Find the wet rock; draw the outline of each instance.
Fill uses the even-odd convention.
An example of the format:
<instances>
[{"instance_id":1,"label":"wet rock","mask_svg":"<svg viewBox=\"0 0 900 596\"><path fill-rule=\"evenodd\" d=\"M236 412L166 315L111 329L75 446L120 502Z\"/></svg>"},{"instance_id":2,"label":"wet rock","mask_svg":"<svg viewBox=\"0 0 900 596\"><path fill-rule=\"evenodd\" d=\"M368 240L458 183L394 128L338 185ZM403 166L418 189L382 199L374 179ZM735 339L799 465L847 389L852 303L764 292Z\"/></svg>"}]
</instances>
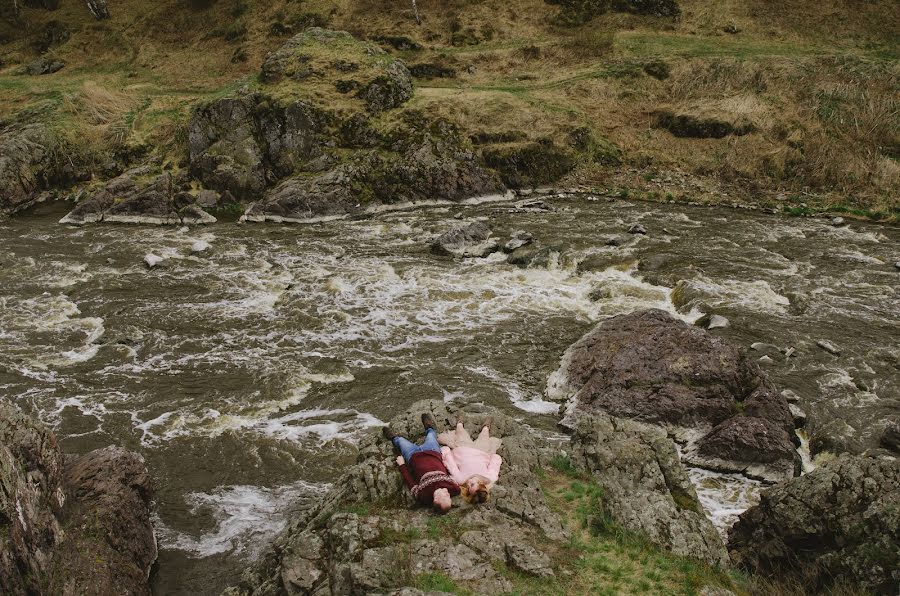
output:
<instances>
[{"instance_id":1,"label":"wet rock","mask_svg":"<svg viewBox=\"0 0 900 596\"><path fill-rule=\"evenodd\" d=\"M609 236L604 240L604 244L607 246L619 247L625 245L628 241L628 239L622 236Z\"/></svg>"},{"instance_id":2,"label":"wet rock","mask_svg":"<svg viewBox=\"0 0 900 596\"><path fill-rule=\"evenodd\" d=\"M896 452L900 452L900 422L892 422L886 426L880 438L880 444L885 448Z\"/></svg>"},{"instance_id":3,"label":"wet rock","mask_svg":"<svg viewBox=\"0 0 900 596\"><path fill-rule=\"evenodd\" d=\"M639 224L634 224L629 227L628 232L630 234L643 235L647 235L647 230L643 225Z\"/></svg>"},{"instance_id":4,"label":"wet rock","mask_svg":"<svg viewBox=\"0 0 900 596\"><path fill-rule=\"evenodd\" d=\"M548 379L547 394L551 399L569 402L571 408L589 411L604 411L613 415L659 425L687 443L686 450L695 464L735 472L751 471L752 475L774 481L792 477L799 469L799 457L793 448L794 434L793 420L785 400L767 377L745 352L724 339L675 319L663 311L647 310L607 319L566 350L559 369ZM712 457L725 437L740 439L745 450L728 449L723 457Z\"/></svg>"},{"instance_id":5,"label":"wet rock","mask_svg":"<svg viewBox=\"0 0 900 596\"><path fill-rule=\"evenodd\" d=\"M702 138L722 138L729 135L742 136L753 132L757 129L752 123L740 120L729 121L721 117L706 116L687 113L676 113L670 110L660 110L654 113L654 127L669 130L675 137Z\"/></svg>"},{"instance_id":6,"label":"wet rock","mask_svg":"<svg viewBox=\"0 0 900 596\"><path fill-rule=\"evenodd\" d=\"M774 361L771 357L767 355L764 355L758 359L758 363L769 365L774 363Z\"/></svg>"},{"instance_id":7,"label":"wet rock","mask_svg":"<svg viewBox=\"0 0 900 596\"><path fill-rule=\"evenodd\" d=\"M684 461L709 469L727 472L740 472L748 477L770 481L778 481L800 475L801 470L799 457L792 442L793 428L790 433L773 421L753 416L734 416L718 425L698 442L685 448Z\"/></svg>"},{"instance_id":8,"label":"wet rock","mask_svg":"<svg viewBox=\"0 0 900 596\"><path fill-rule=\"evenodd\" d=\"M507 254L532 243L533 239L533 235L529 232L525 231L518 231L513 234L511 238L503 247L503 251Z\"/></svg>"},{"instance_id":9,"label":"wet rock","mask_svg":"<svg viewBox=\"0 0 900 596\"><path fill-rule=\"evenodd\" d=\"M41 191L66 177L55 157L60 143L48 127L41 124L30 124L22 126L9 126L0 128L0 216L17 212L34 204Z\"/></svg>"},{"instance_id":10,"label":"wet rock","mask_svg":"<svg viewBox=\"0 0 900 596\"><path fill-rule=\"evenodd\" d=\"M794 403L789 403L789 408L793 418L795 427L800 428L805 427L807 420L807 416L805 412L798 405Z\"/></svg>"},{"instance_id":11,"label":"wet rock","mask_svg":"<svg viewBox=\"0 0 900 596\"><path fill-rule=\"evenodd\" d=\"M895 268L898 270L900 270L900 261L896 262L895 263Z\"/></svg>"},{"instance_id":12,"label":"wet rock","mask_svg":"<svg viewBox=\"0 0 900 596\"><path fill-rule=\"evenodd\" d=\"M193 204L194 197L179 190L176 178L167 172L154 176L147 176L144 167L127 172L110 181L101 189L92 193L78 202L75 208L59 222L67 224L116 223L167 225L180 225L185 223L204 224L217 222L215 218Z\"/></svg>"},{"instance_id":13,"label":"wet rock","mask_svg":"<svg viewBox=\"0 0 900 596\"><path fill-rule=\"evenodd\" d=\"M735 564L747 570L768 574L803 575L806 582L817 582L825 589L835 577L848 581L862 589L884 594L895 593L900 581L900 462L887 458L870 458L845 454L806 475L765 491L759 504L746 511L730 531L728 547Z\"/></svg>"},{"instance_id":14,"label":"wet rock","mask_svg":"<svg viewBox=\"0 0 900 596\"><path fill-rule=\"evenodd\" d=\"M836 356L840 356L841 350L831 342L827 340L821 339L816 341L816 345L827 352L831 354Z\"/></svg>"},{"instance_id":15,"label":"wet rock","mask_svg":"<svg viewBox=\"0 0 900 596\"><path fill-rule=\"evenodd\" d=\"M604 491L603 510L619 526L647 537L650 541L675 553L700 559L714 565L728 566L728 555L720 537L700 506L694 488L681 463L675 445L661 428L598 413L576 413L572 440L572 461L590 472Z\"/></svg>"},{"instance_id":16,"label":"wet rock","mask_svg":"<svg viewBox=\"0 0 900 596\"><path fill-rule=\"evenodd\" d=\"M144 256L144 260L145 266L149 269L153 269L165 260L163 257L151 253Z\"/></svg>"},{"instance_id":17,"label":"wet rock","mask_svg":"<svg viewBox=\"0 0 900 596\"><path fill-rule=\"evenodd\" d=\"M485 148L482 153L485 164L498 172L503 183L510 188L534 187L555 182L571 171L575 166L575 159L569 150L558 147L551 142L545 143L512 144L498 147Z\"/></svg>"},{"instance_id":18,"label":"wet rock","mask_svg":"<svg viewBox=\"0 0 900 596\"><path fill-rule=\"evenodd\" d=\"M560 254L561 248L554 246L541 246L535 243L533 243L515 250L508 255L507 259L507 263L523 268L547 268L553 259L555 255Z\"/></svg>"},{"instance_id":19,"label":"wet rock","mask_svg":"<svg viewBox=\"0 0 900 596\"><path fill-rule=\"evenodd\" d=\"M530 198L515 203L514 207L508 210L509 213L546 213L554 210L553 206L540 198Z\"/></svg>"},{"instance_id":20,"label":"wet rock","mask_svg":"<svg viewBox=\"0 0 900 596\"><path fill-rule=\"evenodd\" d=\"M790 404L795 404L800 402L800 398L794 391L786 389L782 391L782 395L786 400Z\"/></svg>"},{"instance_id":21,"label":"wet rock","mask_svg":"<svg viewBox=\"0 0 900 596\"><path fill-rule=\"evenodd\" d=\"M158 554L150 518L150 505L153 487L143 459L139 455L114 447L100 449L81 456L66 459L60 452L54 434L11 406L0 404L0 493L0 592L7 594L42 593L64 594L105 593L149 594L148 573Z\"/></svg>"},{"instance_id":22,"label":"wet rock","mask_svg":"<svg viewBox=\"0 0 900 596\"><path fill-rule=\"evenodd\" d=\"M443 234L432 243L431 249L434 254L462 257L484 257L500 249L497 242L490 238L492 232L488 226L481 222L475 222L466 226L457 228Z\"/></svg>"},{"instance_id":23,"label":"wet rock","mask_svg":"<svg viewBox=\"0 0 900 596\"><path fill-rule=\"evenodd\" d=\"M715 314L706 314L698 320L695 324L708 330L720 328L725 328L729 326L729 322L727 318L723 316Z\"/></svg>"},{"instance_id":24,"label":"wet rock","mask_svg":"<svg viewBox=\"0 0 900 596\"><path fill-rule=\"evenodd\" d=\"M845 222L844 218L840 217L834 217L831 221L831 225L837 227L842 226L846 223Z\"/></svg>"},{"instance_id":25,"label":"wet rock","mask_svg":"<svg viewBox=\"0 0 900 596\"><path fill-rule=\"evenodd\" d=\"M809 434L809 443L810 453L814 456L824 453L836 454L847 453L858 453L863 450L861 438L858 431L845 420L837 418L822 422L814 418L808 430Z\"/></svg>"},{"instance_id":26,"label":"wet rock","mask_svg":"<svg viewBox=\"0 0 900 596\"><path fill-rule=\"evenodd\" d=\"M209 251L211 248L210 244L204 240L198 240L193 243L190 250L191 254L200 254Z\"/></svg>"}]
</instances>

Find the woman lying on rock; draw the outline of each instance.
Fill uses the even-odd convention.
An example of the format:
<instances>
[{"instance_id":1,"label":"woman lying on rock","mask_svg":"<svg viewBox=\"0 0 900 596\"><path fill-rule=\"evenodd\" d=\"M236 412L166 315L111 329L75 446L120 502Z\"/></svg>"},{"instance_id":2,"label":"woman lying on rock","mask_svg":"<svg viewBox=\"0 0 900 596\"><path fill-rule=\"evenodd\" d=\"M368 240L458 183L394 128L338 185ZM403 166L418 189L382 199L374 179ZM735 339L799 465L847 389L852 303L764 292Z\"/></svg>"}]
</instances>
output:
<instances>
[{"instance_id":1,"label":"woman lying on rock","mask_svg":"<svg viewBox=\"0 0 900 596\"><path fill-rule=\"evenodd\" d=\"M426 505L432 505L438 512L446 513L452 506L451 497L460 494L460 487L449 474L442 457L441 448L438 442L433 417L426 412L421 418L426 431L425 439L421 445L416 445L405 438L397 435L388 426L382 429L384 437L389 440L400 450L401 454L396 460L402 476L417 502Z\"/></svg>"},{"instance_id":2,"label":"woman lying on rock","mask_svg":"<svg viewBox=\"0 0 900 596\"><path fill-rule=\"evenodd\" d=\"M490 436L490 427L493 421L492 417L487 417L477 440L473 440L463 425L463 413L457 415L457 423L454 431L447 431L438 436L438 441L445 446L442 451L444 463L455 482L459 484L463 497L468 503L475 504L486 502L490 495L490 490L498 480L502 459L497 453L502 440Z\"/></svg>"}]
</instances>

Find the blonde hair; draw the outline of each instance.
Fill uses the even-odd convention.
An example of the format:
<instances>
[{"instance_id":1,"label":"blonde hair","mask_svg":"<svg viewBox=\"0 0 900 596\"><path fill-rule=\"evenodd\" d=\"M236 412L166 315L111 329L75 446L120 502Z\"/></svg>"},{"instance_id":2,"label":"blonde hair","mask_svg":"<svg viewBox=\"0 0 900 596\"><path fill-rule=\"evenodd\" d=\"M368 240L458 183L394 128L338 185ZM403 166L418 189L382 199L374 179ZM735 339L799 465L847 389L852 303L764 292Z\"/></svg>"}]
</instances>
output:
<instances>
[{"instance_id":1,"label":"blonde hair","mask_svg":"<svg viewBox=\"0 0 900 596\"><path fill-rule=\"evenodd\" d=\"M460 487L462 498L463 496L464 501L470 504L479 504L487 502L490 496L490 488L488 480L484 478L477 478L478 487L474 490L470 490L468 481L463 483Z\"/></svg>"}]
</instances>

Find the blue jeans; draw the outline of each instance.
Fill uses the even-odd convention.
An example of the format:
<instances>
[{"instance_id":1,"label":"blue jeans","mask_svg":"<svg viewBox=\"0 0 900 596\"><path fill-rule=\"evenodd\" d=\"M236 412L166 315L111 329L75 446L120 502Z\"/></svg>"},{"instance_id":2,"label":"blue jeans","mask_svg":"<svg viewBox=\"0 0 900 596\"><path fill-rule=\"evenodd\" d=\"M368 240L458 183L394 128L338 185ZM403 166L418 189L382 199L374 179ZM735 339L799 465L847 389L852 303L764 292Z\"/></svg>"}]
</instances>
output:
<instances>
[{"instance_id":1,"label":"blue jeans","mask_svg":"<svg viewBox=\"0 0 900 596\"><path fill-rule=\"evenodd\" d=\"M393 443L400 451L405 460L408 464L413 454L423 451L435 451L440 453L440 446L437 440L437 432L432 428L428 428L426 431L425 439L421 445L417 445L405 438L398 436L393 439Z\"/></svg>"}]
</instances>

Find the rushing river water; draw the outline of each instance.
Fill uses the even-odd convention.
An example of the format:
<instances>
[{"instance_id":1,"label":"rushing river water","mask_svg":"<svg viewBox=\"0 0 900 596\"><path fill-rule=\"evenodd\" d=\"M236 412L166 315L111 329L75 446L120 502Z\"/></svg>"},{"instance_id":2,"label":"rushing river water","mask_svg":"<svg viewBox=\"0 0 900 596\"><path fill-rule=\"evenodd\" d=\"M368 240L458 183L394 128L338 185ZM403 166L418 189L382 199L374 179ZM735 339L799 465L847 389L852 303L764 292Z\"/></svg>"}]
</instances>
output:
<instances>
[{"instance_id":1,"label":"rushing river water","mask_svg":"<svg viewBox=\"0 0 900 596\"><path fill-rule=\"evenodd\" d=\"M795 392L816 425L840 424L852 444L872 445L888 417L898 417L900 289L900 230L862 223L836 229L823 220L784 218L731 210L558 197L551 213L511 213L505 203L387 213L369 219L304 226L218 224L205 228L71 227L55 224L61 214L44 212L0 223L0 392L56 429L63 449L75 453L114 443L143 453L156 480L161 557L152 583L157 594L215 593L235 580L242 566L263 548L305 498L323 490L355 457L354 441L418 399L440 398L457 403L478 401L500 407L541 432L554 433L556 406L541 399L544 385L565 349L602 318L646 307L663 308L691 322L709 308L729 318L731 325L714 331L748 347L756 341L796 350L789 358L775 351L766 367L780 385ZM484 218L502 239L521 229L558 250L548 264L526 270L506 264L501 254L481 259L453 260L430 255L429 240L456 225L460 211L467 219ZM757 487L738 478L693 471L703 501L721 527L752 501ZM607 236L622 234L635 221L647 227L648 236L628 236L624 246L606 246ZM149 272L142 259L151 252L166 259ZM190 247L200 239L212 246L208 253L191 256ZM838 357L815 346L822 338L842 349Z\"/></svg>"}]
</instances>

